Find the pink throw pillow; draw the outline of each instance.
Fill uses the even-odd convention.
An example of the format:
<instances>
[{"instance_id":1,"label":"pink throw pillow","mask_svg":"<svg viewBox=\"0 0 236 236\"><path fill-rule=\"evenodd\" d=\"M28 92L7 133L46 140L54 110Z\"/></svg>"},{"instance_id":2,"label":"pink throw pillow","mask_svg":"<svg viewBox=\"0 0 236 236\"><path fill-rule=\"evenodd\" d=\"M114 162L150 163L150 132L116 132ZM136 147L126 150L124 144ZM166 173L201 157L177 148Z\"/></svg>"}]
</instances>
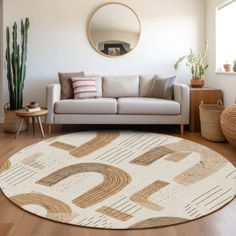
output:
<instances>
[{"instance_id":1,"label":"pink throw pillow","mask_svg":"<svg viewBox=\"0 0 236 236\"><path fill-rule=\"evenodd\" d=\"M96 98L97 97L97 93L96 82L94 77L72 77L72 84L74 92L74 97L75 99L79 99Z\"/></svg>"}]
</instances>

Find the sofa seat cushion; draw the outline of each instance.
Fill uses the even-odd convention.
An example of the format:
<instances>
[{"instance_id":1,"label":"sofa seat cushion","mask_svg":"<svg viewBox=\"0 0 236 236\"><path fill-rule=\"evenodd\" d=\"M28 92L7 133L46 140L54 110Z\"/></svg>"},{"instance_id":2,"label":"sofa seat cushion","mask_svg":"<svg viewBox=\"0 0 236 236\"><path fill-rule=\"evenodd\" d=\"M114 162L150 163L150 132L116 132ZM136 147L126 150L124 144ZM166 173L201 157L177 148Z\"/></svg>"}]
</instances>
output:
<instances>
[{"instance_id":1,"label":"sofa seat cushion","mask_svg":"<svg viewBox=\"0 0 236 236\"><path fill-rule=\"evenodd\" d=\"M121 114L127 114L154 115L176 115L180 114L180 104L177 102L173 100L169 100L154 98L138 97L134 97L136 98L119 98L118 101L118 113Z\"/></svg>"},{"instance_id":2,"label":"sofa seat cushion","mask_svg":"<svg viewBox=\"0 0 236 236\"><path fill-rule=\"evenodd\" d=\"M55 113L60 114L113 114L117 113L117 100L113 98L96 98L94 99L89 99L73 100L75 99L61 100L55 103Z\"/></svg>"}]
</instances>

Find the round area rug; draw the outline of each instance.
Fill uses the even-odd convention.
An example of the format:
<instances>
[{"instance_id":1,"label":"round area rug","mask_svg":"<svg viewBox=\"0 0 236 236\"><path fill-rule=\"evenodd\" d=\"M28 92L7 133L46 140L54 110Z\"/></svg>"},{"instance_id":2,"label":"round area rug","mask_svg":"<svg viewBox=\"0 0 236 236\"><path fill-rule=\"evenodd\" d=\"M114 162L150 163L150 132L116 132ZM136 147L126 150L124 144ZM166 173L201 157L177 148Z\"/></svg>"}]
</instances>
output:
<instances>
[{"instance_id":1,"label":"round area rug","mask_svg":"<svg viewBox=\"0 0 236 236\"><path fill-rule=\"evenodd\" d=\"M100 228L125 229L150 228L175 224L192 220L201 217L217 210L233 199L236 194L236 168L222 156L209 148L177 137L153 133L126 131L101 131L99 132L79 132L45 140L24 149L16 154L0 167L0 185L5 195L17 205L27 211L48 219L75 225Z\"/></svg>"}]
</instances>

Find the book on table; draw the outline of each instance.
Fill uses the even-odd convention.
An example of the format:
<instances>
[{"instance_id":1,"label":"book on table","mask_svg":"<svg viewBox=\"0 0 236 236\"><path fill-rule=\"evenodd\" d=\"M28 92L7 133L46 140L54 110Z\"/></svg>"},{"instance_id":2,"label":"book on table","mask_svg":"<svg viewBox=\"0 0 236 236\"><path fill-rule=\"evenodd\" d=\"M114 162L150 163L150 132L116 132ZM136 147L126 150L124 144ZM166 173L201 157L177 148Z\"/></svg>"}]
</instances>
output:
<instances>
[{"instance_id":1,"label":"book on table","mask_svg":"<svg viewBox=\"0 0 236 236\"><path fill-rule=\"evenodd\" d=\"M41 111L41 107L29 108L27 106L26 111L29 112L37 112Z\"/></svg>"}]
</instances>

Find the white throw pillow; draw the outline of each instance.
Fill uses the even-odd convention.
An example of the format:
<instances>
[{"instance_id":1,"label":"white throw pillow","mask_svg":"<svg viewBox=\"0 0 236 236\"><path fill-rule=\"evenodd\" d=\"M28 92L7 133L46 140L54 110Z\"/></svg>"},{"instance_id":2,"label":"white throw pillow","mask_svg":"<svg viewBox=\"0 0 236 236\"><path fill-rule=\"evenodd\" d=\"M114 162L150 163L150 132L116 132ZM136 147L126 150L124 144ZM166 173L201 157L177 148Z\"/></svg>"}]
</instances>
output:
<instances>
[{"instance_id":1,"label":"white throw pillow","mask_svg":"<svg viewBox=\"0 0 236 236\"><path fill-rule=\"evenodd\" d=\"M97 91L95 77L72 77L72 82L74 93L74 97L75 99L79 99L96 98L97 96Z\"/></svg>"}]
</instances>

